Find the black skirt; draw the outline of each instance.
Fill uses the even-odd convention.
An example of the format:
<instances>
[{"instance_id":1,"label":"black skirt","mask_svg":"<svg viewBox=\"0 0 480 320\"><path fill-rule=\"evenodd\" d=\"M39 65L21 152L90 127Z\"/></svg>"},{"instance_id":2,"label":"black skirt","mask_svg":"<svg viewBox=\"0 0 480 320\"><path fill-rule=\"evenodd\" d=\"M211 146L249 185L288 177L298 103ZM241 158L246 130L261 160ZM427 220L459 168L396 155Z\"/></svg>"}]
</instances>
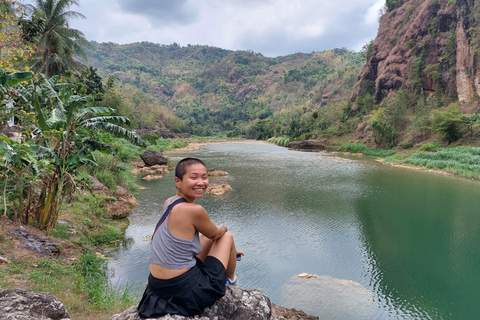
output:
<instances>
[{"instance_id":1,"label":"black skirt","mask_svg":"<svg viewBox=\"0 0 480 320\"><path fill-rule=\"evenodd\" d=\"M201 314L205 308L212 304L225 295L226 270L221 262L216 257L208 256L203 263L197 258L197 264L185 273L177 277L171 279L165 280L154 278L151 274L149 275L147 287L138 306L138 313L141 318L154 318L170 314L176 314L184 316L191 316Z\"/></svg>"}]
</instances>

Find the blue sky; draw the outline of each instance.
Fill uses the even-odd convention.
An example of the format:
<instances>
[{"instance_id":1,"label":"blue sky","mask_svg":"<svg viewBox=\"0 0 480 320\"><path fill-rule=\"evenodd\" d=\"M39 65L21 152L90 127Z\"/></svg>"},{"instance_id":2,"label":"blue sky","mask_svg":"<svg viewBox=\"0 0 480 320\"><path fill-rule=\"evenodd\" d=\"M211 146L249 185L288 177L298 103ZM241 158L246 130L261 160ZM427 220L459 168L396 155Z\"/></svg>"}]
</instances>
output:
<instances>
[{"instance_id":1,"label":"blue sky","mask_svg":"<svg viewBox=\"0 0 480 320\"><path fill-rule=\"evenodd\" d=\"M378 29L378 14L385 0L205 0L79 0L80 6L71 8L85 15L87 19L72 21L70 26L82 31L88 40L94 40L98 42L112 42L121 44L145 41L163 44L177 43L183 46L190 44L208 45L233 50L251 50L270 57L286 55L298 52L311 52L344 47L357 51L367 42L375 37Z\"/></svg>"}]
</instances>

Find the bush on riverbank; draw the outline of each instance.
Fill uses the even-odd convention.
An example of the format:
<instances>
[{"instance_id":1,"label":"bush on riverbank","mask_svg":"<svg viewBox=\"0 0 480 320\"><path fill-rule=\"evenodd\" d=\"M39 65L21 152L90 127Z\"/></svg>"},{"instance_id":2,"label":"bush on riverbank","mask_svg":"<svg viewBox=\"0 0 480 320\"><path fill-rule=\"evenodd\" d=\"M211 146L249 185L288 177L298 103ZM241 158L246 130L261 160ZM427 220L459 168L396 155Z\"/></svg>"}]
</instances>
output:
<instances>
[{"instance_id":1,"label":"bush on riverbank","mask_svg":"<svg viewBox=\"0 0 480 320\"><path fill-rule=\"evenodd\" d=\"M386 149L374 148L368 148L366 145L362 144L345 144L340 147L340 151L342 152L361 153L366 156L376 157L380 158L384 158L392 155L395 154L395 151Z\"/></svg>"},{"instance_id":2,"label":"bush on riverbank","mask_svg":"<svg viewBox=\"0 0 480 320\"><path fill-rule=\"evenodd\" d=\"M431 169L437 169L472 178L480 178L480 148L476 147L456 147L454 148L441 148L436 152L432 153L428 152L418 152L409 158L405 159L404 162Z\"/></svg>"},{"instance_id":3,"label":"bush on riverbank","mask_svg":"<svg viewBox=\"0 0 480 320\"><path fill-rule=\"evenodd\" d=\"M376 148L365 148L362 152L363 155L368 156L380 158L385 158L394 155L396 152L393 150L384 149Z\"/></svg>"},{"instance_id":4,"label":"bush on riverbank","mask_svg":"<svg viewBox=\"0 0 480 320\"><path fill-rule=\"evenodd\" d=\"M273 137L269 139L268 138L267 142L275 143L277 145L285 147L288 146L289 143L292 142L293 139L289 137Z\"/></svg>"},{"instance_id":5,"label":"bush on riverbank","mask_svg":"<svg viewBox=\"0 0 480 320\"><path fill-rule=\"evenodd\" d=\"M366 145L362 144L345 144L340 147L340 151L342 152L361 153L366 147Z\"/></svg>"}]
</instances>

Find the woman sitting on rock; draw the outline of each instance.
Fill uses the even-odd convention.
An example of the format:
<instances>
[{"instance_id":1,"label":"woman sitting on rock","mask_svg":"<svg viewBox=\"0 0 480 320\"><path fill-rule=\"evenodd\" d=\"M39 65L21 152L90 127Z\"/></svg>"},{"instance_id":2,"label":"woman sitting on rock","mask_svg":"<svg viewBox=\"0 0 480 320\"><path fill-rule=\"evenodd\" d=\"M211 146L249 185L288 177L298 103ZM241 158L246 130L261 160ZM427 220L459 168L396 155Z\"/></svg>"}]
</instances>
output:
<instances>
[{"instance_id":1,"label":"woman sitting on rock","mask_svg":"<svg viewBox=\"0 0 480 320\"><path fill-rule=\"evenodd\" d=\"M175 169L175 182L177 190L176 195L166 200L164 204L160 219L153 234L152 239L150 258L150 273L147 286L138 307L138 313L143 318L154 318L169 314L177 314L185 316L190 316L201 314L204 308L211 305L225 294L225 284L237 285L235 270L237 254L244 255L236 249L233 236L227 232L227 226L213 224L206 210L201 206L193 203L195 199L200 198L204 195L209 184L206 165L200 160L195 158L185 158L178 163Z\"/></svg>"}]
</instances>

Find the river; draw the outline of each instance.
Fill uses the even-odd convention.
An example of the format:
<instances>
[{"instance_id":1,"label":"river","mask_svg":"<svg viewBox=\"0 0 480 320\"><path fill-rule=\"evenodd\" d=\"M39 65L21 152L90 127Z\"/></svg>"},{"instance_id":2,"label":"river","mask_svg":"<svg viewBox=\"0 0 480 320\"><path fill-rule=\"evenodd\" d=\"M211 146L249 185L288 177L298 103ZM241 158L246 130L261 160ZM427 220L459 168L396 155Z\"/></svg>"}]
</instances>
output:
<instances>
[{"instance_id":1,"label":"river","mask_svg":"<svg viewBox=\"0 0 480 320\"><path fill-rule=\"evenodd\" d=\"M186 156L196 156L205 161L208 167L226 170L230 175L211 179L211 183L226 182L233 187L232 193L219 197L206 196L196 202L205 207L215 224L226 223L235 237L237 247L246 253L237 266L241 288L259 288L265 291L273 302L288 307L300 309L324 319L479 319L480 308L480 182L422 171L387 166L365 158L355 159L318 152L298 152L266 143L247 142L207 145L195 152L168 154L174 162ZM130 217L130 224L125 233L126 240L113 254L109 264L112 284L119 287L127 286L140 297L148 276L149 238L157 221L163 201L174 193L173 172L159 180L151 181L138 180L146 189L138 193L139 204ZM300 272L317 275L317 279L298 279Z\"/></svg>"}]
</instances>

